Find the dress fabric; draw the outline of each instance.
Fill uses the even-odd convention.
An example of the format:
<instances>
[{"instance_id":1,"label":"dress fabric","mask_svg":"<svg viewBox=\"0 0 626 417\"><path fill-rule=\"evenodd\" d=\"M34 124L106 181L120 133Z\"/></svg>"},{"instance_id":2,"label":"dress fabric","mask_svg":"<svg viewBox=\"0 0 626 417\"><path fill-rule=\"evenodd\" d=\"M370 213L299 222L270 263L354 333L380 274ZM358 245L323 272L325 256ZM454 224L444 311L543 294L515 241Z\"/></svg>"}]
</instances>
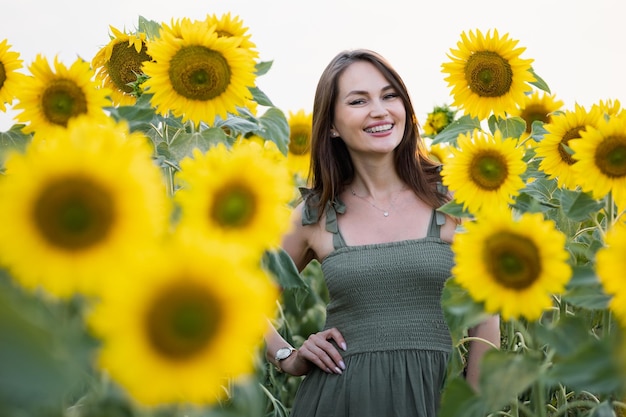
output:
<instances>
[{"instance_id":1,"label":"dress fabric","mask_svg":"<svg viewBox=\"0 0 626 417\"><path fill-rule=\"evenodd\" d=\"M315 367L304 378L297 392L290 417L436 417L452 343L441 305L442 290L453 265L453 253L448 243L440 239L439 230L446 217L434 210L427 237L396 242L353 246L346 246L337 225L336 215L346 209L341 202L335 202L327 211L326 227L334 236L335 250L324 259L321 265L330 296L327 313L325 328L337 327L342 333L348 346L345 352L340 349L346 368L341 375L327 373ZM303 224L310 224L316 222L316 214L305 208L303 212Z\"/></svg>"}]
</instances>

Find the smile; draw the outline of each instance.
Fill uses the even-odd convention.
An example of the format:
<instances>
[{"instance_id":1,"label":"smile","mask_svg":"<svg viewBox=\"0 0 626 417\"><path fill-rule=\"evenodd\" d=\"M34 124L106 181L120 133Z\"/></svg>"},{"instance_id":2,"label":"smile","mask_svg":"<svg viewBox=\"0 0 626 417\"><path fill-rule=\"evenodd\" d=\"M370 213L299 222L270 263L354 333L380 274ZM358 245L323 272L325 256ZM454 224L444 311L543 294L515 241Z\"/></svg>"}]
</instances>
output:
<instances>
[{"instance_id":1,"label":"smile","mask_svg":"<svg viewBox=\"0 0 626 417\"><path fill-rule=\"evenodd\" d=\"M380 125L365 129L366 132L371 133L375 133L380 132L387 131L393 128L393 124L382 124L384 125Z\"/></svg>"}]
</instances>

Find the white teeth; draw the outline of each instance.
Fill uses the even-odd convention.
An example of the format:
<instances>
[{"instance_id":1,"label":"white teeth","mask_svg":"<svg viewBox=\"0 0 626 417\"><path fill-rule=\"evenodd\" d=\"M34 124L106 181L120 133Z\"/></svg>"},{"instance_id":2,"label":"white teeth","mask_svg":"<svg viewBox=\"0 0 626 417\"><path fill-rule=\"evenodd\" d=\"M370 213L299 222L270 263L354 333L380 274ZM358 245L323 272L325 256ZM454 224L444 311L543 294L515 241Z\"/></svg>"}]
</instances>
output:
<instances>
[{"instance_id":1,"label":"white teeth","mask_svg":"<svg viewBox=\"0 0 626 417\"><path fill-rule=\"evenodd\" d=\"M391 124L384 124L386 125L381 125L370 128L365 129L366 132L370 133L374 133L384 131L389 130L394 126Z\"/></svg>"}]
</instances>

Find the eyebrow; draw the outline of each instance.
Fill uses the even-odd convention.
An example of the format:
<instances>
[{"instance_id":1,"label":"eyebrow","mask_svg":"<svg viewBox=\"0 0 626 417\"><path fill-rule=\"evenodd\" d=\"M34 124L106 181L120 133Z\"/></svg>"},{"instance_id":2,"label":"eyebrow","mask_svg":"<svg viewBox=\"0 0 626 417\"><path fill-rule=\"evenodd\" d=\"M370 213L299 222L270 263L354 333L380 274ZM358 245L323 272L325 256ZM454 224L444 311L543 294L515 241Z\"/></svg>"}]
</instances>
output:
<instances>
[{"instance_id":1,"label":"eyebrow","mask_svg":"<svg viewBox=\"0 0 626 417\"><path fill-rule=\"evenodd\" d=\"M369 93L368 91L362 90L353 90L351 91L350 91L345 95L346 97L352 95L368 95ZM382 93L383 92L390 90L392 90L395 88L390 84L381 89Z\"/></svg>"}]
</instances>

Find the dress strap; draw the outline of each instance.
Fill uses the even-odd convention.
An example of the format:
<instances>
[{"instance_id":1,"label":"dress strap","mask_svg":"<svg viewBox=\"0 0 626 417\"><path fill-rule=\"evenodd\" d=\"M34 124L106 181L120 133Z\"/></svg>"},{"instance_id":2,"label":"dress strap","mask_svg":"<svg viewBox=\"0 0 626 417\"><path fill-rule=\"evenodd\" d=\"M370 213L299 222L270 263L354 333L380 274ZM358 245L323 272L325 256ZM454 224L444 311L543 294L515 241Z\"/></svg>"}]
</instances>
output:
<instances>
[{"instance_id":1,"label":"dress strap","mask_svg":"<svg viewBox=\"0 0 626 417\"><path fill-rule=\"evenodd\" d=\"M435 209L433 209L431 217L428 231L427 236L432 237L440 238L440 229L443 224L445 224L446 220L445 214Z\"/></svg>"},{"instance_id":2,"label":"dress strap","mask_svg":"<svg viewBox=\"0 0 626 417\"><path fill-rule=\"evenodd\" d=\"M335 201L326 203L325 214L326 220L325 229L333 235L333 243L334 249L346 246L338 226L337 215L345 213L345 204L336 197ZM300 187L299 190L305 202L303 206L302 221L302 225L311 225L317 223L318 215L317 203L319 200L319 196L315 194L312 190L304 187Z\"/></svg>"}]
</instances>

